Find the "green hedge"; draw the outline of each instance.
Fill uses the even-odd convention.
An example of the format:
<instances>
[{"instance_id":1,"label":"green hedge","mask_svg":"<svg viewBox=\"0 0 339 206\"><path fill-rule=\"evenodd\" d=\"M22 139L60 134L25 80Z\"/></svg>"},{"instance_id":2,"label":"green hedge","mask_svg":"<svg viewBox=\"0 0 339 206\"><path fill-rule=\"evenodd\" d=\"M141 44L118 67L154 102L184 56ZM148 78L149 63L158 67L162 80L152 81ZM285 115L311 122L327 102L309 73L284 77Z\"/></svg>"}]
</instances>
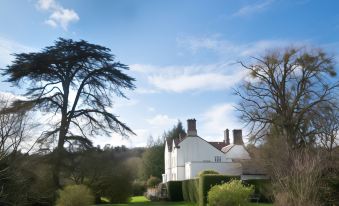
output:
<instances>
[{"instance_id":1,"label":"green hedge","mask_svg":"<svg viewBox=\"0 0 339 206\"><path fill-rule=\"evenodd\" d=\"M198 189L199 199L199 206L205 206L207 203L207 195L209 190L215 185L226 183L233 179L240 179L240 177L238 176L231 176L212 174L207 174L205 175L201 175L199 178L199 185Z\"/></svg>"},{"instance_id":2,"label":"green hedge","mask_svg":"<svg viewBox=\"0 0 339 206\"><path fill-rule=\"evenodd\" d=\"M253 185L255 189L254 195L258 197L259 197L259 202L273 202L273 198L272 187L271 181L267 179L253 179L251 180L244 180L243 182L247 185Z\"/></svg>"},{"instance_id":3,"label":"green hedge","mask_svg":"<svg viewBox=\"0 0 339 206\"><path fill-rule=\"evenodd\" d=\"M170 181L166 183L167 191L169 200L172 201L183 201L182 183L182 182L183 181Z\"/></svg>"},{"instance_id":4,"label":"green hedge","mask_svg":"<svg viewBox=\"0 0 339 206\"><path fill-rule=\"evenodd\" d=\"M182 186L183 198L185 201L190 202L197 203L199 199L198 193L199 183L199 179L188 179L190 180L185 180L182 182Z\"/></svg>"}]
</instances>

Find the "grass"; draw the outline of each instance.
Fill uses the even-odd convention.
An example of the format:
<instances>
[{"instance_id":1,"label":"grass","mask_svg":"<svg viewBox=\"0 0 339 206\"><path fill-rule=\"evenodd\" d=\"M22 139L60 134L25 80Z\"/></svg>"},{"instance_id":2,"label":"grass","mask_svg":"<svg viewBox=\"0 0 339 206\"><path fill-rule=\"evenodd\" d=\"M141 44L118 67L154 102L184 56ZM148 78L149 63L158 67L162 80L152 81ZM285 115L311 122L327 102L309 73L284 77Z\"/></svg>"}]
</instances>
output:
<instances>
[{"instance_id":1,"label":"grass","mask_svg":"<svg viewBox=\"0 0 339 206\"><path fill-rule=\"evenodd\" d=\"M192 203L180 202L151 202L143 196L135 196L134 198L133 196L130 202L131 203L123 204L105 204L101 206L194 206L196 205ZM255 203L251 203L250 206L272 206L272 204Z\"/></svg>"}]
</instances>

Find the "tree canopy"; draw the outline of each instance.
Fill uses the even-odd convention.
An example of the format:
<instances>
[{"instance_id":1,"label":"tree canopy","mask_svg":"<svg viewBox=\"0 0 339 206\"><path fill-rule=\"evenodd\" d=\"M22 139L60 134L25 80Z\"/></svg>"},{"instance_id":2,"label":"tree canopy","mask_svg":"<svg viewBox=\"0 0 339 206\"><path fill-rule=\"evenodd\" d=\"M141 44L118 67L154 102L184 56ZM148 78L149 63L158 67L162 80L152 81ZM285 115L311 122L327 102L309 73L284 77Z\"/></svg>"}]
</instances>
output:
<instances>
[{"instance_id":1,"label":"tree canopy","mask_svg":"<svg viewBox=\"0 0 339 206\"><path fill-rule=\"evenodd\" d=\"M68 39L59 38L53 46L49 46L38 52L14 54L15 60L7 68L3 70L3 74L7 76L7 81L12 83L17 86L23 86L27 91L24 96L28 99L15 101L12 106L12 110L23 109L31 109L54 113L60 115L60 119L53 125L53 129L44 132L41 141L54 137L57 141L57 150L63 150L65 143L81 142L84 147L92 147L90 139L92 135L108 135L112 132L117 132L123 135L134 134L132 130L125 124L119 120L116 115L112 114L111 109L113 105L113 96L126 98L123 89L135 89L135 79L122 72L128 70L128 66L117 61L115 61L115 57L108 48L102 46L89 43L83 40L75 41Z\"/></svg>"},{"instance_id":2,"label":"tree canopy","mask_svg":"<svg viewBox=\"0 0 339 206\"><path fill-rule=\"evenodd\" d=\"M243 67L249 71L250 77L235 93L242 99L237 108L241 113L242 119L251 126L252 136L252 140L256 141L262 139L272 128L287 140L288 144L296 146L314 142L315 128L312 121L318 115L319 107L325 102L329 102L333 99L335 90L339 86L333 77L337 75L334 66L333 59L320 49L290 48L283 50L278 50L269 52L262 57L255 58L255 63L248 65L242 64Z\"/></svg>"}]
</instances>

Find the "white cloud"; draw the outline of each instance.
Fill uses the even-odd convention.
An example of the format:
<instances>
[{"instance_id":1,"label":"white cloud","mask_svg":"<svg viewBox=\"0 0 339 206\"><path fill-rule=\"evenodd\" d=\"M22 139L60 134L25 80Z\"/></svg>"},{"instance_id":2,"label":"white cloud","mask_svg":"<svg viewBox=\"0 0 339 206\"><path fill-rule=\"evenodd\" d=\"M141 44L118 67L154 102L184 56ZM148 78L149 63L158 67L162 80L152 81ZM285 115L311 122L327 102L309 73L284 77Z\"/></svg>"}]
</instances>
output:
<instances>
[{"instance_id":1,"label":"white cloud","mask_svg":"<svg viewBox=\"0 0 339 206\"><path fill-rule=\"evenodd\" d=\"M229 129L231 131L234 129L242 129L244 125L242 125L236 115L236 111L234 107L235 103L226 103L222 104L218 104L213 106L209 108L203 113L201 121L202 123L201 131L200 132L198 127L198 133L201 133L202 137L212 141L221 141L223 138L223 133L225 129ZM206 134L208 136L203 136Z\"/></svg>"},{"instance_id":2,"label":"white cloud","mask_svg":"<svg viewBox=\"0 0 339 206\"><path fill-rule=\"evenodd\" d=\"M231 63L226 63L222 64L197 65L183 66L170 66L160 67L148 65L138 65L138 70L134 70L146 75L148 82L152 87L151 89L147 89L141 88L137 92L142 94L147 93L155 93L158 91L179 92L194 91L202 91L221 90L228 89L233 86L244 77L246 71L240 68L239 69L239 65L235 65ZM131 68L135 68L133 65Z\"/></svg>"},{"instance_id":3,"label":"white cloud","mask_svg":"<svg viewBox=\"0 0 339 206\"><path fill-rule=\"evenodd\" d=\"M47 11L51 13L49 17L45 22L48 25L52 27L57 27L59 26L65 30L67 30L69 24L75 22L79 21L80 17L79 16L73 9L69 9L65 8L59 4L59 3L54 0L38 0L38 1L36 5L38 9L43 11Z\"/></svg>"},{"instance_id":4,"label":"white cloud","mask_svg":"<svg viewBox=\"0 0 339 206\"><path fill-rule=\"evenodd\" d=\"M259 55L268 50L279 47L285 47L291 45L292 43L291 41L278 39L274 40L261 40L253 42L245 43L234 43L230 41L221 38L217 35L212 35L210 36L204 37L182 36L177 38L177 42L178 46L191 52L195 54L200 51L212 51L218 54L225 60L232 60L234 61L254 55ZM310 42L304 41L300 41L296 46L300 44L307 44Z\"/></svg>"},{"instance_id":5,"label":"white cloud","mask_svg":"<svg viewBox=\"0 0 339 206\"><path fill-rule=\"evenodd\" d=\"M275 0L265 0L259 3L248 5L245 6L240 8L240 9L233 14L233 16L245 16L260 12L268 8L274 1Z\"/></svg>"},{"instance_id":6,"label":"white cloud","mask_svg":"<svg viewBox=\"0 0 339 206\"><path fill-rule=\"evenodd\" d=\"M1 37L0 38L0 66L2 67L11 63L12 60L14 60L12 54L17 53L26 52L35 51L36 49L29 47L12 40Z\"/></svg>"},{"instance_id":7,"label":"white cloud","mask_svg":"<svg viewBox=\"0 0 339 206\"><path fill-rule=\"evenodd\" d=\"M174 118L170 118L168 115L158 114L157 115L149 119L147 119L147 121L151 126L161 128L163 130L172 126L177 123L178 120Z\"/></svg>"},{"instance_id":8,"label":"white cloud","mask_svg":"<svg viewBox=\"0 0 339 206\"><path fill-rule=\"evenodd\" d=\"M242 79L245 73L243 72L234 72L236 73L225 75L227 74L215 73L209 73L185 75L175 75L171 77L167 76L162 76L158 75L156 76L152 76L149 78L149 82L159 89L166 91L176 92L195 91L217 90L228 89L232 87Z\"/></svg>"}]
</instances>

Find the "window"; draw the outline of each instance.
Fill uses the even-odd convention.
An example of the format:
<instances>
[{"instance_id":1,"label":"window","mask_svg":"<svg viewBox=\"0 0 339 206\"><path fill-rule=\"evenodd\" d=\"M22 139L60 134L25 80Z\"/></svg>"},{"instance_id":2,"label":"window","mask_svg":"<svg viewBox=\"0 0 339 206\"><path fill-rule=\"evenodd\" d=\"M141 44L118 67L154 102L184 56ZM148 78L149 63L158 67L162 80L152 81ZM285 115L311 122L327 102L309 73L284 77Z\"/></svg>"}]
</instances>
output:
<instances>
[{"instance_id":1,"label":"window","mask_svg":"<svg viewBox=\"0 0 339 206\"><path fill-rule=\"evenodd\" d=\"M221 162L221 156L215 156L215 162Z\"/></svg>"}]
</instances>

